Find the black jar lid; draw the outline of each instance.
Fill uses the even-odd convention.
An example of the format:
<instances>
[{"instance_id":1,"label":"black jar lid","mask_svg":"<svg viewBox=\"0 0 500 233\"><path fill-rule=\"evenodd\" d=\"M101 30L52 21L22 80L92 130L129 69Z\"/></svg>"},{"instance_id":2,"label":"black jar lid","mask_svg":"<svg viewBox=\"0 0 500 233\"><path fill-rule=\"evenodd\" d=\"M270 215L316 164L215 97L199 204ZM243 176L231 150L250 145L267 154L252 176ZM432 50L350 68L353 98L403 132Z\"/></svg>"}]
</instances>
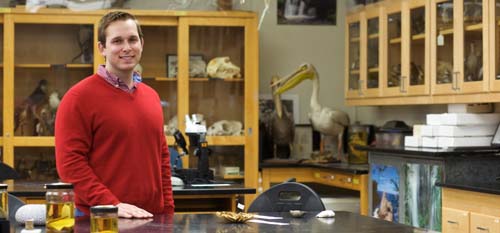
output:
<instances>
[{"instance_id":1,"label":"black jar lid","mask_svg":"<svg viewBox=\"0 0 500 233\"><path fill-rule=\"evenodd\" d=\"M8 188L8 184L6 184L0 183L0 189L7 189Z\"/></svg>"},{"instance_id":2,"label":"black jar lid","mask_svg":"<svg viewBox=\"0 0 500 233\"><path fill-rule=\"evenodd\" d=\"M99 205L97 206L93 206L90 208L90 212L93 213L117 213L118 209L118 207L111 205Z\"/></svg>"},{"instance_id":3,"label":"black jar lid","mask_svg":"<svg viewBox=\"0 0 500 233\"><path fill-rule=\"evenodd\" d=\"M69 183L65 183L59 182L57 183L55 183L45 184L45 188L48 189L73 189L73 184Z\"/></svg>"}]
</instances>

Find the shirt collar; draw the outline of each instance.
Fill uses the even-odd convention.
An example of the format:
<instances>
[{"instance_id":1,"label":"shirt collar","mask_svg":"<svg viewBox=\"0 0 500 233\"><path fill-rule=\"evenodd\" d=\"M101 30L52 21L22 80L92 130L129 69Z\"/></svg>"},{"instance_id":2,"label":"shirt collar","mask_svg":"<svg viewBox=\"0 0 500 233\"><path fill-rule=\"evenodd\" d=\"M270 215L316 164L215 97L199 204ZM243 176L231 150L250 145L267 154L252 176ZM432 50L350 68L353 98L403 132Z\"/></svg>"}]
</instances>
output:
<instances>
[{"instance_id":1,"label":"shirt collar","mask_svg":"<svg viewBox=\"0 0 500 233\"><path fill-rule=\"evenodd\" d=\"M115 75L111 73L107 70L106 69L104 65L100 65L98 68L97 73L100 76L110 84L115 87L123 90L129 92L133 92L137 87L138 83L142 82L142 78L139 73L138 73L134 71L133 74L133 84L132 88L128 88L128 86L120 79Z\"/></svg>"}]
</instances>

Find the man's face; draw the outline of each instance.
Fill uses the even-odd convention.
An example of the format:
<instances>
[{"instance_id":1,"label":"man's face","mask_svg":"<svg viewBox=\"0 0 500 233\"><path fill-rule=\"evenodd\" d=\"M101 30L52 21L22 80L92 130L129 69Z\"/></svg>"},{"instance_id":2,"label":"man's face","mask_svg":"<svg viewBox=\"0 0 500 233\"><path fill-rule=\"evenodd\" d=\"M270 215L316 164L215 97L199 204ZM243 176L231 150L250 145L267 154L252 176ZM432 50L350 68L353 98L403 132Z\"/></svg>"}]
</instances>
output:
<instances>
[{"instance_id":1,"label":"man's face","mask_svg":"<svg viewBox=\"0 0 500 233\"><path fill-rule=\"evenodd\" d=\"M134 68L140 61L143 47L143 42L140 38L138 33L136 23L130 19L128 20L121 20L111 23L106 30L106 45L104 46L99 42L99 48L100 52L106 59L106 69L112 73L119 75L125 73L132 72Z\"/></svg>"}]
</instances>

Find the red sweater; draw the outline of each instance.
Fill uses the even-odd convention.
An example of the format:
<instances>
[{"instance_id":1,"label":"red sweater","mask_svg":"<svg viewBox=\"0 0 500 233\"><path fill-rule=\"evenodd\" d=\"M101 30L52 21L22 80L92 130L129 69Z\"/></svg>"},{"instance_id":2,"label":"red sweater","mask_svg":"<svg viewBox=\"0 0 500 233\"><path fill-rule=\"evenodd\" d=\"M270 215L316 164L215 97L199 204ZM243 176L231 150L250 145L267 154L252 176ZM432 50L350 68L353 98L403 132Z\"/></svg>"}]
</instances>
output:
<instances>
[{"instance_id":1,"label":"red sweater","mask_svg":"<svg viewBox=\"0 0 500 233\"><path fill-rule=\"evenodd\" d=\"M134 205L153 213L173 212L174 204L171 183L170 157L163 130L163 115L158 95L152 88L140 82L133 93L128 93L112 86L101 77L95 74L86 78L75 85L64 95L57 112L55 130L56 154L56 163L58 172L61 179L74 185L75 203L78 209L88 214L90 206L109 204L115 205L122 202Z\"/></svg>"}]
</instances>

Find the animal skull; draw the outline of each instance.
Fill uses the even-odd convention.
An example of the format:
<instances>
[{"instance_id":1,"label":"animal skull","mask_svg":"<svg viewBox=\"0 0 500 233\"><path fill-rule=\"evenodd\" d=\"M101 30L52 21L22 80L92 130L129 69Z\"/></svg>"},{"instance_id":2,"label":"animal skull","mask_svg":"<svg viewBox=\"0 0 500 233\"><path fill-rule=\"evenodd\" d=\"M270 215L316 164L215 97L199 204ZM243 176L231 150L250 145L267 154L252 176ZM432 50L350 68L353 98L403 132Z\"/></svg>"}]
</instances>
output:
<instances>
[{"instance_id":1,"label":"animal skull","mask_svg":"<svg viewBox=\"0 0 500 233\"><path fill-rule=\"evenodd\" d=\"M208 128L207 133L208 136L238 136L242 135L243 132L242 127L242 123L238 121L232 121L222 120L217 122L216 122L211 126Z\"/></svg>"},{"instance_id":2,"label":"animal skull","mask_svg":"<svg viewBox=\"0 0 500 233\"><path fill-rule=\"evenodd\" d=\"M209 77L215 78L228 79L237 78L241 78L240 68L235 65L231 62L229 57L218 57L214 58L208 63L207 68L207 73Z\"/></svg>"}]
</instances>

